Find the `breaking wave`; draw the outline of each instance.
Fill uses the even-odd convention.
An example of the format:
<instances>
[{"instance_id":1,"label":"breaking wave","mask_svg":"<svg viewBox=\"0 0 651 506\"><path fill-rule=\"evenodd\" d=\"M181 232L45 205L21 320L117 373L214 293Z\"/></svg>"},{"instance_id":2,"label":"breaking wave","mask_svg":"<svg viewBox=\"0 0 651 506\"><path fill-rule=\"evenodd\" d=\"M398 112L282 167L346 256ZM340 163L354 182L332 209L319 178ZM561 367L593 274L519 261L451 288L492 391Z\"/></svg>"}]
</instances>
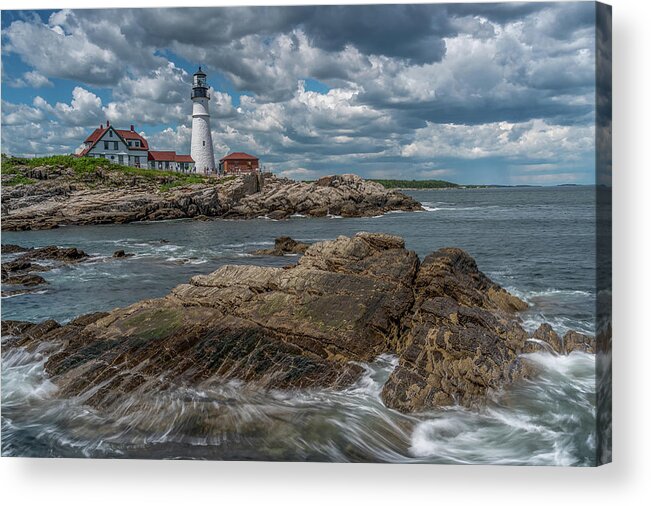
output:
<instances>
[{"instance_id":1,"label":"breaking wave","mask_svg":"<svg viewBox=\"0 0 651 506\"><path fill-rule=\"evenodd\" d=\"M526 356L542 370L539 379L519 383L509 390L495 395L486 408L478 412L457 408L443 409L419 415L405 415L385 407L380 396L383 385L397 364L395 356L382 355L373 363L363 365L367 371L356 384L340 392L330 390L264 391L236 381L206 383L194 388L182 387L150 397L129 396L107 413L100 413L82 405L79 399L56 399L56 387L48 380L43 368L43 356L18 349L2 355L3 455L94 457L285 460L302 461L432 463L570 465L591 465L594 452L594 435L589 431L594 425L594 357L578 352L565 357L537 354Z\"/></svg>"}]
</instances>

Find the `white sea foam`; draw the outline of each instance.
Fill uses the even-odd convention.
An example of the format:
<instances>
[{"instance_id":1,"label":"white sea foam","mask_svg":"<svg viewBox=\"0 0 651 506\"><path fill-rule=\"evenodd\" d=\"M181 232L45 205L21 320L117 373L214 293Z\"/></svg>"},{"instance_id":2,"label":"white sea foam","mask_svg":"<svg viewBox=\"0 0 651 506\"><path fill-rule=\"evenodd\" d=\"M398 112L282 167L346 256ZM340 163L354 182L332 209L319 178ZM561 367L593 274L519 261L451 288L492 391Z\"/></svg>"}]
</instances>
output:
<instances>
[{"instance_id":1,"label":"white sea foam","mask_svg":"<svg viewBox=\"0 0 651 506\"><path fill-rule=\"evenodd\" d=\"M2 402L3 410L34 400L40 400L51 397L57 390L56 386L47 379L44 369L45 358L40 353L31 353L21 348L3 352L2 383Z\"/></svg>"},{"instance_id":2,"label":"white sea foam","mask_svg":"<svg viewBox=\"0 0 651 506\"><path fill-rule=\"evenodd\" d=\"M178 263L196 265L200 265L208 262L208 260L204 258L194 258L180 257L170 256L165 259L165 261L174 263Z\"/></svg>"},{"instance_id":3,"label":"white sea foam","mask_svg":"<svg viewBox=\"0 0 651 506\"><path fill-rule=\"evenodd\" d=\"M567 290L550 288L545 290L527 292L525 295L528 299L532 299L541 297L556 296L573 296L592 297L595 295L590 292L582 290Z\"/></svg>"},{"instance_id":4,"label":"white sea foam","mask_svg":"<svg viewBox=\"0 0 651 506\"><path fill-rule=\"evenodd\" d=\"M272 241L251 241L249 242L233 243L229 243L222 245L226 248L239 248L253 246L259 246L272 245L275 243Z\"/></svg>"},{"instance_id":5,"label":"white sea foam","mask_svg":"<svg viewBox=\"0 0 651 506\"><path fill-rule=\"evenodd\" d=\"M541 324L546 323L550 325L560 336L570 330L574 330L589 335L594 335L594 322L591 320L585 321L563 316L552 316L534 312L530 311L521 314L522 320L522 325L525 330L532 332L536 330Z\"/></svg>"},{"instance_id":6,"label":"white sea foam","mask_svg":"<svg viewBox=\"0 0 651 506\"><path fill-rule=\"evenodd\" d=\"M484 410L471 411L456 407L437 412L430 418L417 423L411 435L410 452L413 456L429 461L465 463L485 463L519 465L583 465L593 461L579 454L589 454L593 435L590 427L594 420L593 398L595 385L593 355L575 352L567 356L557 356L543 352L524 355L526 359L536 363L541 371L539 376L516 384L507 393L508 402L502 403L502 394L497 394ZM582 449L577 448L577 440L574 436L573 431L585 432Z\"/></svg>"},{"instance_id":7,"label":"white sea foam","mask_svg":"<svg viewBox=\"0 0 651 506\"><path fill-rule=\"evenodd\" d=\"M1 298L4 299L30 295L38 295L47 293L49 291L46 289L41 289L37 290L18 293L6 292L2 294Z\"/></svg>"}]
</instances>

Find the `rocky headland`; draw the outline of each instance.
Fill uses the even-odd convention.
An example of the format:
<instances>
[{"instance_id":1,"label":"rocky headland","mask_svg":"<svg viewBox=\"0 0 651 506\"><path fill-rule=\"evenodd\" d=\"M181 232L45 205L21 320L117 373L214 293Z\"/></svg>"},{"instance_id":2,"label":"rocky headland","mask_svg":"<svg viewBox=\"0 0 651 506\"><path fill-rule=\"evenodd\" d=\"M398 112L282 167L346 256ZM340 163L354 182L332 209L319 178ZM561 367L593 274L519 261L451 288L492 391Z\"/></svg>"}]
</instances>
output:
<instances>
[{"instance_id":1,"label":"rocky headland","mask_svg":"<svg viewBox=\"0 0 651 506\"><path fill-rule=\"evenodd\" d=\"M517 314L528 305L486 277L467 253L457 248L443 248L420 260L415 252L406 249L402 238L383 234L360 233L310 245L296 264L284 268L228 265L209 274L196 276L161 298L146 300L108 312L84 315L64 325L52 320L37 323L2 321L3 348L24 347L46 353L45 369L63 397L79 396L80 401L100 409L108 409L129 394L154 394L174 387L237 379L255 388L290 389L318 387L340 389L352 384L364 374L363 364L387 352L398 357L398 362L380 394L387 406L407 413L456 404L472 407L481 405L489 394L536 370L521 354L550 346L558 353L592 349L593 338L576 333L562 340L545 326L532 337L520 325Z\"/></svg>"},{"instance_id":2,"label":"rocky headland","mask_svg":"<svg viewBox=\"0 0 651 506\"><path fill-rule=\"evenodd\" d=\"M327 176L311 183L299 182L264 174L218 178L115 166L92 159L75 160L71 157L58 157L64 159L63 163L38 166L34 162L3 158L2 181L2 230L16 231L53 228L62 225L83 225L186 218L203 219L219 218L246 219L261 217L284 219L296 214L312 217L332 215L347 217L379 215L392 210L414 211L423 209L419 203L398 191L385 189L381 184L364 180L356 175Z\"/></svg>"}]
</instances>

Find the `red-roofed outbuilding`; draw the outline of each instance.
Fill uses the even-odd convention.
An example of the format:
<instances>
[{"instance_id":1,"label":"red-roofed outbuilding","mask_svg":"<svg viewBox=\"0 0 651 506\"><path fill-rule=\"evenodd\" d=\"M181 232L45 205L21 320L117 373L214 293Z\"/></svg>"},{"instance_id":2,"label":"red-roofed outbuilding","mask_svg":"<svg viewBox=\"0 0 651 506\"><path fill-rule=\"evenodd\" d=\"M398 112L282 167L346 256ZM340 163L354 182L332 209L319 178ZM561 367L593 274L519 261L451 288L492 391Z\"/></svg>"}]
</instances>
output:
<instances>
[{"instance_id":1,"label":"red-roofed outbuilding","mask_svg":"<svg viewBox=\"0 0 651 506\"><path fill-rule=\"evenodd\" d=\"M173 151L149 151L148 158L150 168L166 170L172 170L186 172L194 172L195 163L194 162L190 155L180 155Z\"/></svg>"},{"instance_id":2,"label":"red-roofed outbuilding","mask_svg":"<svg viewBox=\"0 0 651 506\"><path fill-rule=\"evenodd\" d=\"M259 171L259 159L256 157L247 153L241 152L233 152L220 159L219 168L220 166L220 172L225 175L234 174L239 174L254 173Z\"/></svg>"}]
</instances>

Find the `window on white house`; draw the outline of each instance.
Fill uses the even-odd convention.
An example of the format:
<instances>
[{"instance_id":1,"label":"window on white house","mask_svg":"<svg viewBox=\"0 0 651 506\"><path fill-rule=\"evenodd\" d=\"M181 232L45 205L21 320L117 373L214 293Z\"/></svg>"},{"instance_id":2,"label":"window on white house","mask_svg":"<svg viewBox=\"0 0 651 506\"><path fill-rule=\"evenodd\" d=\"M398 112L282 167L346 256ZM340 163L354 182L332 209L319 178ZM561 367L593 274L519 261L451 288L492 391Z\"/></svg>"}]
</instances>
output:
<instances>
[{"instance_id":1,"label":"window on white house","mask_svg":"<svg viewBox=\"0 0 651 506\"><path fill-rule=\"evenodd\" d=\"M109 149L108 144L109 144L108 141L104 141L104 149L107 150Z\"/></svg>"},{"instance_id":2,"label":"window on white house","mask_svg":"<svg viewBox=\"0 0 651 506\"><path fill-rule=\"evenodd\" d=\"M113 132L111 129L109 132L109 136L112 137L113 137Z\"/></svg>"},{"instance_id":3,"label":"window on white house","mask_svg":"<svg viewBox=\"0 0 651 506\"><path fill-rule=\"evenodd\" d=\"M203 146L207 145L205 143L205 139L203 142Z\"/></svg>"},{"instance_id":4,"label":"window on white house","mask_svg":"<svg viewBox=\"0 0 651 506\"><path fill-rule=\"evenodd\" d=\"M114 149L117 150L118 148L118 142L114 142Z\"/></svg>"}]
</instances>

